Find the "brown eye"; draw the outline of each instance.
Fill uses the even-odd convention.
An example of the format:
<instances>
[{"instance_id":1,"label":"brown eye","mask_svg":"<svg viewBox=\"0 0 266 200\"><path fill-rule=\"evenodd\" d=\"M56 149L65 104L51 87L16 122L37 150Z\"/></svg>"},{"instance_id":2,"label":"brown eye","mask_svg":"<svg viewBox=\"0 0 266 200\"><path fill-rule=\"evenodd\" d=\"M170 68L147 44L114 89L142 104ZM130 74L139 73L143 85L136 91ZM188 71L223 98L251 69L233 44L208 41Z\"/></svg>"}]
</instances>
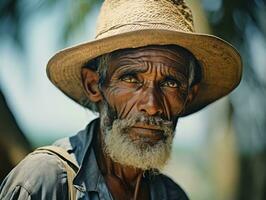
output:
<instances>
[{"instance_id":1,"label":"brown eye","mask_svg":"<svg viewBox=\"0 0 266 200\"><path fill-rule=\"evenodd\" d=\"M126 75L122 77L121 80L128 83L138 83L138 82L137 78L132 75Z\"/></svg>"},{"instance_id":2,"label":"brown eye","mask_svg":"<svg viewBox=\"0 0 266 200\"><path fill-rule=\"evenodd\" d=\"M164 81L162 84L163 87L177 88L178 87L178 83L176 81L172 80L166 80L168 81Z\"/></svg>"}]
</instances>

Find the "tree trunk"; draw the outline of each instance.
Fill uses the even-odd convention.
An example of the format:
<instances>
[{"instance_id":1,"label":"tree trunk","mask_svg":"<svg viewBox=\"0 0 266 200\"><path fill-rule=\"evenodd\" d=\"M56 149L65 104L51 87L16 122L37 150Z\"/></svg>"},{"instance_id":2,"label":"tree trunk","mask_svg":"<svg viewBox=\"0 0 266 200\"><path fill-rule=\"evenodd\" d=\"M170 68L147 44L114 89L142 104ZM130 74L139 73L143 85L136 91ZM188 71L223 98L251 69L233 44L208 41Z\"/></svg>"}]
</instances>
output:
<instances>
[{"instance_id":1,"label":"tree trunk","mask_svg":"<svg viewBox=\"0 0 266 200\"><path fill-rule=\"evenodd\" d=\"M1 183L3 179L14 166L28 154L31 150L31 146L29 142L17 124L17 123L7 104L1 89L0 90L0 156L0 183Z\"/></svg>"}]
</instances>

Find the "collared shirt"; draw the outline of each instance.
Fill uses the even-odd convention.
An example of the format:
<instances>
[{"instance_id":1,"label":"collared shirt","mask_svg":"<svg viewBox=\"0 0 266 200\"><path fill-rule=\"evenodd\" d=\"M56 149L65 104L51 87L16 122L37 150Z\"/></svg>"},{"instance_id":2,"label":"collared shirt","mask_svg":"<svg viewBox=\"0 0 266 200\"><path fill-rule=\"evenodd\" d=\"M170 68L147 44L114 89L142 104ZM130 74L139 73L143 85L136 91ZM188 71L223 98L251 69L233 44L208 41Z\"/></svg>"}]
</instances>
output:
<instances>
[{"instance_id":1,"label":"collared shirt","mask_svg":"<svg viewBox=\"0 0 266 200\"><path fill-rule=\"evenodd\" d=\"M4 180L0 188L0 200L61 200L68 200L68 191L66 171L63 164L53 155L42 153L40 154L30 154L15 167ZM73 184L78 190L77 194L78 200L113 200L112 196L106 184L103 176L97 164L92 142L93 135L97 134L97 128L99 125L99 119L96 119L89 124L86 129L71 137L62 139L54 143L54 145L65 148L76 160L80 167L78 172L74 179ZM158 174L149 176L149 182L150 196L151 200L187 200L188 198L182 189L168 177L162 174Z\"/></svg>"}]
</instances>

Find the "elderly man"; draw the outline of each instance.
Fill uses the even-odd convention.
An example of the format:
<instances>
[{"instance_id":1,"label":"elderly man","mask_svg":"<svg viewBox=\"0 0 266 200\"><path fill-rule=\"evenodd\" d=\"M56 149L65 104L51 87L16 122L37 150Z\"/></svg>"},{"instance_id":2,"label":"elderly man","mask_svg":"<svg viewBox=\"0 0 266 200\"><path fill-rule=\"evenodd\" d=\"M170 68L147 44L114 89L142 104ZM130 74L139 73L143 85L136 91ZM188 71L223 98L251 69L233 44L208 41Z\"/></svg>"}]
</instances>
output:
<instances>
[{"instance_id":1,"label":"elderly man","mask_svg":"<svg viewBox=\"0 0 266 200\"><path fill-rule=\"evenodd\" d=\"M10 173L1 186L0 199L116 199L120 200L129 199L179 199L183 200L188 198L182 189L168 177L159 173L169 158L176 125L179 118L195 112L229 93L239 84L242 68L240 56L234 48L223 40L213 36L194 33L191 12L183 0L107 0L103 3L98 22L96 39L62 51L56 54L48 63L47 72L51 81L68 96L83 106L99 113L100 118L91 122L86 129L74 136L57 141L52 147L45 147L34 152L28 156Z\"/></svg>"}]
</instances>

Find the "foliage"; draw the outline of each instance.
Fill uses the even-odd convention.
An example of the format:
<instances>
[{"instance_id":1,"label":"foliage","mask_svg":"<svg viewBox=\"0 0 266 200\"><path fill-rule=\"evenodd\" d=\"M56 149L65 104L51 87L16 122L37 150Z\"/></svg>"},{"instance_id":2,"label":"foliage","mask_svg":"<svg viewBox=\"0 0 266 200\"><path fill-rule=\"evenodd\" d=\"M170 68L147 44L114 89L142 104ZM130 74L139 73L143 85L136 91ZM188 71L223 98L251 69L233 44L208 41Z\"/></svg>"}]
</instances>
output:
<instances>
[{"instance_id":1,"label":"foliage","mask_svg":"<svg viewBox=\"0 0 266 200\"><path fill-rule=\"evenodd\" d=\"M34 15L37 12L41 12L45 11L47 12L58 4L65 4L69 5L66 10L62 13L63 23L63 30L61 34L62 41L66 42L72 34L72 33L83 25L86 18L89 13L90 13L94 6L98 5L104 0L74 0L76 1L68 0L37 0L33 1L25 0L5 0L0 2L0 38L9 37L18 47L23 48L23 40L22 35L23 27L27 19Z\"/></svg>"},{"instance_id":2,"label":"foliage","mask_svg":"<svg viewBox=\"0 0 266 200\"><path fill-rule=\"evenodd\" d=\"M244 67L244 72L242 81L239 88L231 97L233 116L234 122L237 132L237 140L240 154L240 175L238 199L266 199L266 155L266 103L265 99L266 93L265 65L266 41L266 25L265 21L266 17L266 0L223 0L220 7L216 10L208 11L208 17L215 35L219 36L234 44L240 52L242 56ZM212 3L212 1L205 0L204 3Z\"/></svg>"}]
</instances>

